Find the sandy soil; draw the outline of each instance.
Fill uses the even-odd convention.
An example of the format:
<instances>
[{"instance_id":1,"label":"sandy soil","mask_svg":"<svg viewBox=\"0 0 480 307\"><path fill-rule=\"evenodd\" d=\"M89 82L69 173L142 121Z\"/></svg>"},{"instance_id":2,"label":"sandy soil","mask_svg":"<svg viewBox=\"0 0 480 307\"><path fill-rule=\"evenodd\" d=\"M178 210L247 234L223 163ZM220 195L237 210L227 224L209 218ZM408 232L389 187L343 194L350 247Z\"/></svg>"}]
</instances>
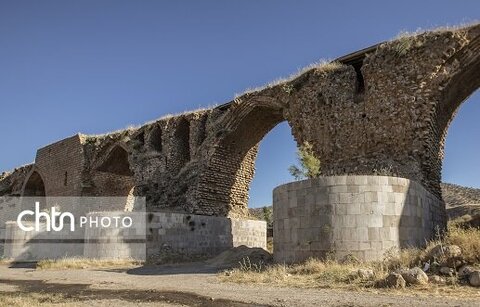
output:
<instances>
[{"instance_id":1,"label":"sandy soil","mask_svg":"<svg viewBox=\"0 0 480 307\"><path fill-rule=\"evenodd\" d=\"M61 293L74 300L76 305L87 306L136 306L140 305L149 306L478 306L478 298L462 298L444 297L434 294L428 295L402 295L400 291L361 292L330 289L305 289L276 287L265 285L243 285L219 282L215 268L198 264L181 265L112 269L56 270L36 270L31 267L24 267L0 265L0 293L16 293L16 294L36 292L41 293Z\"/></svg>"}]
</instances>

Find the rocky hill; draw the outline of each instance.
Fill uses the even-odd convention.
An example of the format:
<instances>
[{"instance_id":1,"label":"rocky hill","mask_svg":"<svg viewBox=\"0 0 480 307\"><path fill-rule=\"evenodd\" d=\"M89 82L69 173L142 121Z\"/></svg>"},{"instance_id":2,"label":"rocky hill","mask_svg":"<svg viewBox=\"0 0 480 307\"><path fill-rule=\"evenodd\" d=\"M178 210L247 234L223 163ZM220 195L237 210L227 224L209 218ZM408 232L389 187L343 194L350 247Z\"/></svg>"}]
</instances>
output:
<instances>
[{"instance_id":1,"label":"rocky hill","mask_svg":"<svg viewBox=\"0 0 480 307\"><path fill-rule=\"evenodd\" d=\"M471 204L480 204L480 189L476 188L471 188L453 184L446 183L442 183L441 185L443 197L445 201L448 208Z\"/></svg>"},{"instance_id":2,"label":"rocky hill","mask_svg":"<svg viewBox=\"0 0 480 307\"><path fill-rule=\"evenodd\" d=\"M480 227L480 189L465 187L453 184L444 183L441 185L443 197L445 201L448 215L451 220L455 219L466 225Z\"/></svg>"}]
</instances>

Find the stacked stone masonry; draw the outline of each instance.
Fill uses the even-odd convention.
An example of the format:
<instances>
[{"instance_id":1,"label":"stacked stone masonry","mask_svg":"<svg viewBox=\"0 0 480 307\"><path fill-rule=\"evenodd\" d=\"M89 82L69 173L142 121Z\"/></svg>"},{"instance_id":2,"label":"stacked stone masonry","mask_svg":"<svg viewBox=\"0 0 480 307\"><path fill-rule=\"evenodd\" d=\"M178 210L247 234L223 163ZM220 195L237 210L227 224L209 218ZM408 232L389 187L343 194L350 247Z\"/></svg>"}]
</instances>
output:
<instances>
[{"instance_id":1,"label":"stacked stone masonry","mask_svg":"<svg viewBox=\"0 0 480 307\"><path fill-rule=\"evenodd\" d=\"M233 247L241 246L266 248L266 222L260 221L175 213L164 213L156 212L147 214L145 224L136 222L137 219L145 218L144 214L133 215L125 213L134 219L134 224L141 227L119 229L112 226L108 228L76 228L75 232L71 232L67 226L60 232L46 232L44 223L39 231L27 232L20 230L16 223L12 221L6 223L6 229L0 231L0 238L4 238L5 245L0 241L1 256L18 261L33 261L43 259L59 259L67 257L84 257L98 259L128 258L142 260L149 259L156 260L165 257L173 258L194 259L214 256ZM108 216L115 217L123 215L117 212L88 213L89 218L94 216L103 217ZM33 222L24 222L24 226L34 226Z\"/></svg>"},{"instance_id":2,"label":"stacked stone masonry","mask_svg":"<svg viewBox=\"0 0 480 307\"><path fill-rule=\"evenodd\" d=\"M446 217L444 203L434 195L417 183L404 178L381 176L332 176L290 183L277 187L273 192L274 232L274 258L280 262L297 262L313 257L335 256L339 260L350 254L361 260L382 260L386 251L395 248L421 246L438 234L442 233L446 226Z\"/></svg>"}]
</instances>

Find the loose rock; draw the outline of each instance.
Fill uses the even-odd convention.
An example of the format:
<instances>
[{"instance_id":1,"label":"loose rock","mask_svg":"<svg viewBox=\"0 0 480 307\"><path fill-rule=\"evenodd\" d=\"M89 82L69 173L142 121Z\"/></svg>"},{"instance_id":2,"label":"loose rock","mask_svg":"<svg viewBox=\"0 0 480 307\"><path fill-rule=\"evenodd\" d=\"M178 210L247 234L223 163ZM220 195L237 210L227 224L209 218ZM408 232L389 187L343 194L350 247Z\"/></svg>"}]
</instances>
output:
<instances>
[{"instance_id":1,"label":"loose rock","mask_svg":"<svg viewBox=\"0 0 480 307\"><path fill-rule=\"evenodd\" d=\"M359 269L357 272L358 277L360 277L362 279L373 279L374 275L374 274L373 270L369 269Z\"/></svg>"},{"instance_id":2,"label":"loose rock","mask_svg":"<svg viewBox=\"0 0 480 307\"><path fill-rule=\"evenodd\" d=\"M480 287L480 271L475 271L471 273L469 277L469 281L470 285L476 287Z\"/></svg>"},{"instance_id":3,"label":"loose rock","mask_svg":"<svg viewBox=\"0 0 480 307\"><path fill-rule=\"evenodd\" d=\"M443 275L449 276L453 276L455 272L455 270L451 268L447 267L441 267L440 269L440 273Z\"/></svg>"},{"instance_id":4,"label":"loose rock","mask_svg":"<svg viewBox=\"0 0 480 307\"><path fill-rule=\"evenodd\" d=\"M416 285L427 284L428 282L428 277L425 273L421 268L416 267L409 270L401 272L402 277L403 277L408 284Z\"/></svg>"},{"instance_id":5,"label":"loose rock","mask_svg":"<svg viewBox=\"0 0 480 307\"><path fill-rule=\"evenodd\" d=\"M397 273L390 273L385 279L383 285L385 286L383 287L394 288L405 288L406 284L406 282L402 275Z\"/></svg>"},{"instance_id":6,"label":"loose rock","mask_svg":"<svg viewBox=\"0 0 480 307\"><path fill-rule=\"evenodd\" d=\"M449 259L450 258L455 258L461 256L461 250L459 246L455 245L445 245L439 244L433 248L429 253L430 257L439 259L440 258L445 258Z\"/></svg>"},{"instance_id":7,"label":"loose rock","mask_svg":"<svg viewBox=\"0 0 480 307\"><path fill-rule=\"evenodd\" d=\"M468 278L475 270L475 268L471 266L467 265L465 265L461 267L460 268L458 271L458 276L461 278Z\"/></svg>"}]
</instances>

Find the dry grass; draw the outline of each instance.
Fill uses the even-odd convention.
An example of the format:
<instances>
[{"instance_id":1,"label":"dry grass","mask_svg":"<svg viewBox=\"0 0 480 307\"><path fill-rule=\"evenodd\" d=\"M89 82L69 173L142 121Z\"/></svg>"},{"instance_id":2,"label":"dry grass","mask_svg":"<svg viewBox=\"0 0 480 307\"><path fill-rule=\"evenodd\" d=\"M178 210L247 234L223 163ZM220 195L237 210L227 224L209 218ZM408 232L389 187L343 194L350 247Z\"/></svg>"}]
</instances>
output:
<instances>
[{"instance_id":1,"label":"dry grass","mask_svg":"<svg viewBox=\"0 0 480 307\"><path fill-rule=\"evenodd\" d=\"M358 277L355 272L360 268L372 268L368 265L342 264L335 261L323 261L312 258L303 263L294 265L276 264L264 267L256 266L247 266L243 264L237 269L227 271L219 277L225 281L241 283L253 283L272 284L284 286L289 286L305 288L325 288L357 285L366 283Z\"/></svg>"},{"instance_id":2,"label":"dry grass","mask_svg":"<svg viewBox=\"0 0 480 307\"><path fill-rule=\"evenodd\" d=\"M249 88L239 94L235 94L235 100L245 95L252 94L267 89L275 87L281 85L284 90L288 92L289 89L288 82L292 81L308 71L309 71L314 69L322 73L327 73L338 69L344 66L342 63L334 61L324 60L320 60L304 67L300 69L295 73L289 76L284 78L280 78L270 82L266 85L253 88Z\"/></svg>"},{"instance_id":3,"label":"dry grass","mask_svg":"<svg viewBox=\"0 0 480 307\"><path fill-rule=\"evenodd\" d=\"M425 41L422 35L428 33L436 33L453 32L462 37L466 40L466 28L474 25L478 24L478 21L467 23L451 26L444 26L427 29L418 28L417 30L413 31L402 31L390 41L385 43L393 49L398 57L406 55L410 49L415 48L421 47L425 42Z\"/></svg>"},{"instance_id":4,"label":"dry grass","mask_svg":"<svg viewBox=\"0 0 480 307\"><path fill-rule=\"evenodd\" d=\"M71 299L67 299L61 294L34 293L10 293L0 292L0 307L5 307L16 306L20 307L43 306L79 306Z\"/></svg>"},{"instance_id":5,"label":"dry grass","mask_svg":"<svg viewBox=\"0 0 480 307\"><path fill-rule=\"evenodd\" d=\"M81 134L84 138L88 139L92 142L97 140L101 140L108 137L120 137L130 135L144 127L155 124L159 122L164 121L171 118L183 116L187 116L194 113L198 113L205 112L218 106L218 104L211 104L205 107L200 107L196 109L180 112L173 114L169 113L161 116L161 117L136 125L128 125L127 127L103 133L97 134Z\"/></svg>"},{"instance_id":6,"label":"dry grass","mask_svg":"<svg viewBox=\"0 0 480 307\"><path fill-rule=\"evenodd\" d=\"M382 261L359 263L354 262L346 263L340 263L334 260L321 260L312 258L302 263L293 265L277 264L265 266L248 265L249 261L241 263L240 268L225 271L220 277L223 281L242 283L257 283L306 288L324 288L328 287L361 289L372 291L395 291L393 290L378 290L373 286L393 270L400 268L407 268L417 266L422 267L429 257L429 253L433 247L441 243L447 245L451 244L458 245L462 250L464 260L472 264L480 262L480 230L472 228L468 229L463 229L454 223L450 223L447 234L442 239L429 242L425 249L411 248L399 250L392 249L387 252ZM480 295L475 288L467 287L461 287L456 280L448 280L447 285L432 285L409 287L408 291L423 291L431 293L432 289L443 295L455 295L459 293L467 295ZM373 270L373 276L363 280L357 273L359 269Z\"/></svg>"},{"instance_id":7,"label":"dry grass","mask_svg":"<svg viewBox=\"0 0 480 307\"><path fill-rule=\"evenodd\" d=\"M383 263L389 269L394 269L402 267L407 267L420 266L429 260L429 255L432 249L439 244L448 245L458 245L462 251L462 259L469 264L480 264L480 229L476 228L462 228L460 223L457 221L453 221L448 223L448 230L442 239L433 240L427 243L426 247L422 249L416 248L410 248L399 250L394 249L390 250L385 254Z\"/></svg>"},{"instance_id":8,"label":"dry grass","mask_svg":"<svg viewBox=\"0 0 480 307\"><path fill-rule=\"evenodd\" d=\"M469 263L475 263L480 264L480 230L477 228L463 228L455 222L451 222L449 226L449 230L445 239L446 243L454 245L458 245L462 251L462 258Z\"/></svg>"},{"instance_id":9,"label":"dry grass","mask_svg":"<svg viewBox=\"0 0 480 307\"><path fill-rule=\"evenodd\" d=\"M273 253L273 238L271 237L267 237L267 250L268 252Z\"/></svg>"},{"instance_id":10,"label":"dry grass","mask_svg":"<svg viewBox=\"0 0 480 307\"><path fill-rule=\"evenodd\" d=\"M76 269L99 268L124 267L129 267L138 266L143 264L143 262L137 260L131 259L92 259L76 257L72 257L70 258L52 259L42 260L37 263L36 268L41 270L52 269Z\"/></svg>"},{"instance_id":11,"label":"dry grass","mask_svg":"<svg viewBox=\"0 0 480 307\"><path fill-rule=\"evenodd\" d=\"M0 258L0 265L8 265L12 263L13 261L12 259L4 258Z\"/></svg>"}]
</instances>

